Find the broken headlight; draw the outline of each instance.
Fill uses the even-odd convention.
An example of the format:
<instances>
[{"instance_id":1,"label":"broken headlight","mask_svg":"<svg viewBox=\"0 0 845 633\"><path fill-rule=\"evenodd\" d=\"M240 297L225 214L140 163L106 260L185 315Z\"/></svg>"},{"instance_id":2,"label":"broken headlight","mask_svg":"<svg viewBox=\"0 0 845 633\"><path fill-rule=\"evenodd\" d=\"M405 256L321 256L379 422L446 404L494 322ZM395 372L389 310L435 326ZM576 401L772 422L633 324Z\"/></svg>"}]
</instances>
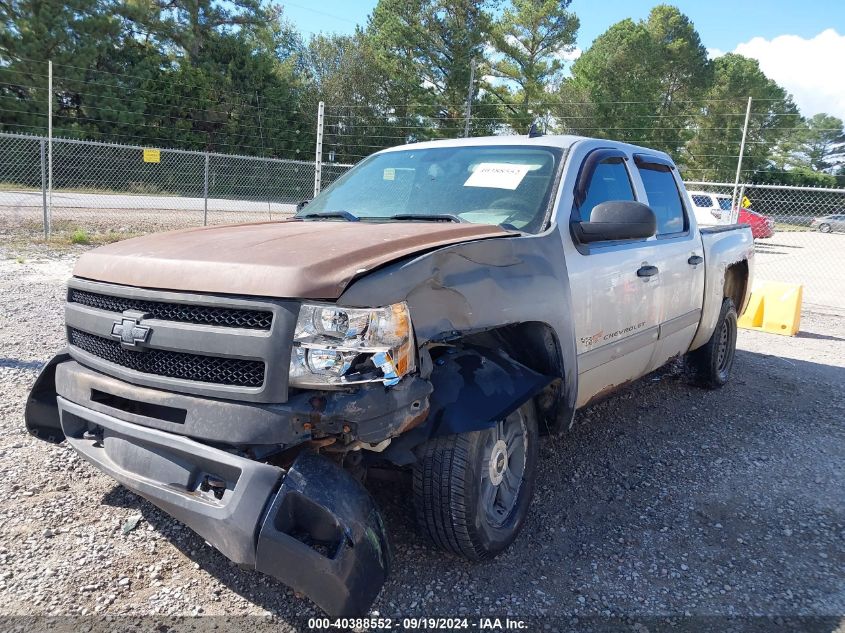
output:
<instances>
[{"instance_id":1,"label":"broken headlight","mask_svg":"<svg viewBox=\"0 0 845 633\"><path fill-rule=\"evenodd\" d=\"M389 386L398 383L402 377L415 369L414 343L407 303L399 303L379 308L343 308L331 305L302 304L295 329L289 374L291 386L299 387L323 387L380 381Z\"/></svg>"}]
</instances>

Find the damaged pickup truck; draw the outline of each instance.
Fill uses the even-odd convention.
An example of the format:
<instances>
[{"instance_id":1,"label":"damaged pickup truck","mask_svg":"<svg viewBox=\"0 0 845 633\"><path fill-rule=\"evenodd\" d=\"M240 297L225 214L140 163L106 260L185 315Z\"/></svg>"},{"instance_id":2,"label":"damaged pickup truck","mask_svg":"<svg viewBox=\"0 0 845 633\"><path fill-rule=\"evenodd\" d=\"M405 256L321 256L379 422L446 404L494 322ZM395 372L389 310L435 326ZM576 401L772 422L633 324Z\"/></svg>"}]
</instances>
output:
<instances>
[{"instance_id":1,"label":"damaged pickup truck","mask_svg":"<svg viewBox=\"0 0 845 633\"><path fill-rule=\"evenodd\" d=\"M182 522L240 566L260 570L305 594L331 615L357 614L368 610L389 572L392 555L379 511L362 482L372 466L410 471L418 526L440 548L475 561L495 556L513 542L525 522L536 478L539 436L566 432L577 409L681 356L692 380L708 388L727 382L734 358L738 314L747 302L754 265L751 229L739 225L699 228L677 169L664 153L611 141L565 136L527 138L513 136L420 143L379 152L363 161L286 221L198 228L136 238L96 249L81 256L68 285L65 313L68 346L43 369L28 399L25 422L31 433L49 442L66 441L89 462Z\"/></svg>"}]
</instances>

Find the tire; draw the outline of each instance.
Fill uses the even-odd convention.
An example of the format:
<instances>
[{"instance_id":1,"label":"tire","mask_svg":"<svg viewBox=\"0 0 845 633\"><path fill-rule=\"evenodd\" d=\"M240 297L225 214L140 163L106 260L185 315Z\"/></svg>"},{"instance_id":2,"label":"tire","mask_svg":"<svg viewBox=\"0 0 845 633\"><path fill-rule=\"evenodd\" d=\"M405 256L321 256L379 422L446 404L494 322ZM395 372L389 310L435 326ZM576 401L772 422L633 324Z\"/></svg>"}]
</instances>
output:
<instances>
[{"instance_id":1,"label":"tire","mask_svg":"<svg viewBox=\"0 0 845 633\"><path fill-rule=\"evenodd\" d=\"M723 302L714 331L709 340L701 347L686 354L685 361L686 370L693 383L699 386L711 389L720 388L728 382L735 357L737 330L737 313L732 299L726 298Z\"/></svg>"},{"instance_id":2,"label":"tire","mask_svg":"<svg viewBox=\"0 0 845 633\"><path fill-rule=\"evenodd\" d=\"M831 231L831 225L827 223L822 223L821 225L820 223L818 230L822 233L830 233Z\"/></svg>"},{"instance_id":3,"label":"tire","mask_svg":"<svg viewBox=\"0 0 845 633\"><path fill-rule=\"evenodd\" d=\"M530 401L498 424L495 428L435 438L423 445L413 471L413 493L417 525L433 544L445 550L473 561L487 560L506 549L516 538L525 522L533 493L538 455L539 434L534 404Z\"/></svg>"}]
</instances>

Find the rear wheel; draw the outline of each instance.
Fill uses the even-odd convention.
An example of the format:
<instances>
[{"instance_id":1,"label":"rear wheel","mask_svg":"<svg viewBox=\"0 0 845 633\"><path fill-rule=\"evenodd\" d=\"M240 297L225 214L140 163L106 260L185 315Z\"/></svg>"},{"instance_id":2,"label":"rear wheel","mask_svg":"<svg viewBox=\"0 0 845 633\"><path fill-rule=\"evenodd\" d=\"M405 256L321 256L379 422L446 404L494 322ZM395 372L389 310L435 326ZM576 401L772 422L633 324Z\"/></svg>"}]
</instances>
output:
<instances>
[{"instance_id":1,"label":"rear wheel","mask_svg":"<svg viewBox=\"0 0 845 633\"><path fill-rule=\"evenodd\" d=\"M729 379L735 356L737 332L737 312L732 300L726 297L723 302L714 332L709 340L701 347L687 354L685 358L685 366L688 374L694 383L704 387L714 389L723 386Z\"/></svg>"},{"instance_id":2,"label":"rear wheel","mask_svg":"<svg viewBox=\"0 0 845 633\"><path fill-rule=\"evenodd\" d=\"M471 560L490 559L505 549L515 540L525 521L532 496L538 455L538 432L534 402L529 402L490 429L436 438L424 445L413 474L414 501L418 525L434 544L443 549Z\"/></svg>"},{"instance_id":3,"label":"rear wheel","mask_svg":"<svg viewBox=\"0 0 845 633\"><path fill-rule=\"evenodd\" d=\"M831 232L831 225L827 223L823 223L819 225L819 231L823 233L827 233Z\"/></svg>"}]
</instances>

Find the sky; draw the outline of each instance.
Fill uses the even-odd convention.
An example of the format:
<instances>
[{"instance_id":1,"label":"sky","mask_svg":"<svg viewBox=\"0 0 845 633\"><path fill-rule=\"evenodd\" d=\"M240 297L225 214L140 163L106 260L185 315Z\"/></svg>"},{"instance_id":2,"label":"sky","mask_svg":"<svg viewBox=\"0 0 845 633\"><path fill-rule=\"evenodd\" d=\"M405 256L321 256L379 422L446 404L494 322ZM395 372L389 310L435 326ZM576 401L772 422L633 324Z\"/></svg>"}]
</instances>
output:
<instances>
[{"instance_id":1,"label":"sky","mask_svg":"<svg viewBox=\"0 0 845 633\"><path fill-rule=\"evenodd\" d=\"M805 117L823 111L845 119L845 0L669 0L692 20L711 56L734 52L758 59L764 72L791 93ZM319 32L351 33L357 24L364 24L377 0L322 0L318 3L301 0L290 2L280 0L287 16L306 37ZM644 19L659 0L574 0L569 8L579 16L581 27L577 42L577 50L583 50L611 25L627 17L637 20Z\"/></svg>"}]
</instances>

